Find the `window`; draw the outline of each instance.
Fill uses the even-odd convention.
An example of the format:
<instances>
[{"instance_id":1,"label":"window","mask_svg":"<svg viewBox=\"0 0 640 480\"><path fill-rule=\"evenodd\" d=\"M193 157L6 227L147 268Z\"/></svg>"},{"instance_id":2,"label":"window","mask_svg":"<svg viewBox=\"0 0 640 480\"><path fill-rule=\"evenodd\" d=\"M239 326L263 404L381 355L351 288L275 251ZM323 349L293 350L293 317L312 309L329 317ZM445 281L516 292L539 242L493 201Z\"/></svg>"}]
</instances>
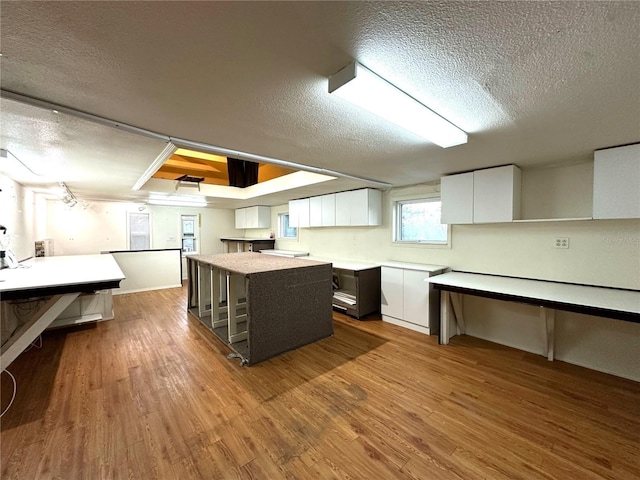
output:
<instances>
[{"instance_id":1,"label":"window","mask_svg":"<svg viewBox=\"0 0 640 480\"><path fill-rule=\"evenodd\" d=\"M128 215L129 250L146 250L150 249L150 217L149 213L139 213L129 212Z\"/></svg>"},{"instance_id":2,"label":"window","mask_svg":"<svg viewBox=\"0 0 640 480\"><path fill-rule=\"evenodd\" d=\"M198 222L198 215L181 215L181 227L182 249L182 253L197 253L197 241L196 234Z\"/></svg>"},{"instance_id":3,"label":"window","mask_svg":"<svg viewBox=\"0 0 640 480\"><path fill-rule=\"evenodd\" d=\"M282 238L297 239L297 227L289 227L289 213L278 213L278 237Z\"/></svg>"},{"instance_id":4,"label":"window","mask_svg":"<svg viewBox=\"0 0 640 480\"><path fill-rule=\"evenodd\" d=\"M415 243L444 244L448 244L448 225L441 223L441 203L440 198L424 198L401 201L397 201L395 205L395 230L394 241L399 242Z\"/></svg>"}]
</instances>

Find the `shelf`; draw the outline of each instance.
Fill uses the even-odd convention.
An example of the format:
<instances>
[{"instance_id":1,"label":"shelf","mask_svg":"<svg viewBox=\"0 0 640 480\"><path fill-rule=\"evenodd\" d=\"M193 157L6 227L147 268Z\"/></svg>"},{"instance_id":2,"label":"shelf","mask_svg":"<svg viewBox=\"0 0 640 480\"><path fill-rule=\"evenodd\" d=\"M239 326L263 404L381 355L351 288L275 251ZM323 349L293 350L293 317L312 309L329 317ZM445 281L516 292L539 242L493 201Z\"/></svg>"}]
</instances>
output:
<instances>
[{"instance_id":1,"label":"shelf","mask_svg":"<svg viewBox=\"0 0 640 480\"><path fill-rule=\"evenodd\" d=\"M357 296L355 292L353 292L342 290L336 290L333 294L333 300L343 303L352 307L355 307L357 304Z\"/></svg>"},{"instance_id":2,"label":"shelf","mask_svg":"<svg viewBox=\"0 0 640 480\"><path fill-rule=\"evenodd\" d=\"M527 219L513 220L513 223L523 223L544 222L551 222L574 221L579 221L592 220L592 217L575 217L573 218L555 218L533 219Z\"/></svg>"}]
</instances>

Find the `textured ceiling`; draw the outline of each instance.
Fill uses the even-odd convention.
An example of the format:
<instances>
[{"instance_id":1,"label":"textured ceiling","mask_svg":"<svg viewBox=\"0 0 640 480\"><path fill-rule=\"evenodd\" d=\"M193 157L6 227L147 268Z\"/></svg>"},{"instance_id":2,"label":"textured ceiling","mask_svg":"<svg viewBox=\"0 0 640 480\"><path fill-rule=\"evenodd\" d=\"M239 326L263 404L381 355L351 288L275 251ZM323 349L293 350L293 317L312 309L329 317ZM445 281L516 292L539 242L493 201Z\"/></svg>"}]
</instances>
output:
<instances>
[{"instance_id":1,"label":"textured ceiling","mask_svg":"<svg viewBox=\"0 0 640 480\"><path fill-rule=\"evenodd\" d=\"M0 17L2 89L36 98L171 136L399 185L436 181L442 174L509 163L528 167L590 160L595 149L640 141L640 2L60 2L50 2L3 2ZM130 198L146 194L129 190L164 148L164 143L60 114L52 119L52 113L4 99L2 103L2 147L16 152L38 165L56 155L64 168L65 181L90 198ZM327 94L327 78L355 59L469 132L469 144L444 150ZM289 198L367 185L343 179L256 199L252 203L276 204ZM215 205L235 206L239 203L219 201Z\"/></svg>"}]
</instances>

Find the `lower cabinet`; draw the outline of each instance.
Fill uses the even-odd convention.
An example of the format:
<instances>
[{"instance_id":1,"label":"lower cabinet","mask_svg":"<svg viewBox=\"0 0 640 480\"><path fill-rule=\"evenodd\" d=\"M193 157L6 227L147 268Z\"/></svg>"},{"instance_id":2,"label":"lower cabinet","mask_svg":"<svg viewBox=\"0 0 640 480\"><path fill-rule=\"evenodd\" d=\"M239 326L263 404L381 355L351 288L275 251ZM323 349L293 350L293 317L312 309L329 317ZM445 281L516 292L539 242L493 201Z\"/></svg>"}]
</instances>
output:
<instances>
[{"instance_id":1,"label":"lower cabinet","mask_svg":"<svg viewBox=\"0 0 640 480\"><path fill-rule=\"evenodd\" d=\"M332 306L336 309L358 319L370 314L379 312L380 306L381 282L381 269L378 264L363 262L358 262L338 260L324 257L309 256L305 259L323 262L328 262L332 263L333 285L333 295Z\"/></svg>"},{"instance_id":2,"label":"lower cabinet","mask_svg":"<svg viewBox=\"0 0 640 480\"><path fill-rule=\"evenodd\" d=\"M380 305L380 266L352 266L333 263L333 276L334 290L332 303L333 307L349 315L359 319L369 314L378 312Z\"/></svg>"},{"instance_id":3,"label":"lower cabinet","mask_svg":"<svg viewBox=\"0 0 640 480\"><path fill-rule=\"evenodd\" d=\"M445 272L448 267L436 265L410 264L395 262L383 263L381 270L381 311L383 320L392 323L427 334L437 334L439 327L439 291L433 289L427 279L431 276Z\"/></svg>"}]
</instances>

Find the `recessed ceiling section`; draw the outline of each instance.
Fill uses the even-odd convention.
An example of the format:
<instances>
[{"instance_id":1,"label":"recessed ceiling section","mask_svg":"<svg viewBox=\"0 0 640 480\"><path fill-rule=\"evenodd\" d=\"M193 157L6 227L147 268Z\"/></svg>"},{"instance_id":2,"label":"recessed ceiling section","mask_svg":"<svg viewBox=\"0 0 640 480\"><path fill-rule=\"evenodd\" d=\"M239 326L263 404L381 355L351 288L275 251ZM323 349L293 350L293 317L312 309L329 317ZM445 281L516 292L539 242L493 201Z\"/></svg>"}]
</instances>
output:
<instances>
[{"instance_id":1,"label":"recessed ceiling section","mask_svg":"<svg viewBox=\"0 0 640 480\"><path fill-rule=\"evenodd\" d=\"M170 180L177 180L185 175L194 178L203 178L202 184L230 186L227 157L218 155L179 148L165 162L151 178ZM258 167L258 184L295 172L297 170L276 165L260 163Z\"/></svg>"},{"instance_id":2,"label":"recessed ceiling section","mask_svg":"<svg viewBox=\"0 0 640 480\"><path fill-rule=\"evenodd\" d=\"M285 191L308 186L336 179L336 177L303 171L298 171L244 188L221 185L203 184L193 184L156 178L151 178L144 186L142 190L159 193L170 193L194 195L200 195L207 197L240 200L246 200Z\"/></svg>"},{"instance_id":3,"label":"recessed ceiling section","mask_svg":"<svg viewBox=\"0 0 640 480\"><path fill-rule=\"evenodd\" d=\"M337 179L336 177L317 173L297 170L273 164L257 163L257 182L245 187L231 186L230 181L228 163L228 157L214 154L186 149L177 148L144 185L141 190L157 193L200 195L204 197L212 197L245 200Z\"/></svg>"}]
</instances>

